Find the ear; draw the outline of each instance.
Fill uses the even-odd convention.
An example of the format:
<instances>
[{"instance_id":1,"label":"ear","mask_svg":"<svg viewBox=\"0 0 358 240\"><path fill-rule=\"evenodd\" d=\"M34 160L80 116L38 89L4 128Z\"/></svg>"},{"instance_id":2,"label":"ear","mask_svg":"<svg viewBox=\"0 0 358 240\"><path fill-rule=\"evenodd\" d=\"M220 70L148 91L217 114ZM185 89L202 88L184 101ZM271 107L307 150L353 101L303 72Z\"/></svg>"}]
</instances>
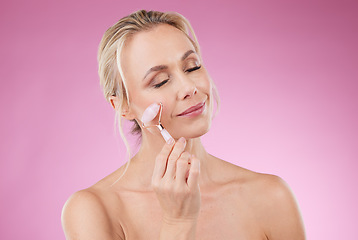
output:
<instances>
[{"instance_id":1,"label":"ear","mask_svg":"<svg viewBox=\"0 0 358 240\"><path fill-rule=\"evenodd\" d=\"M109 99L109 101L111 105L114 109L114 110L118 110L117 109L119 105L119 100L117 96L110 96Z\"/></svg>"},{"instance_id":2,"label":"ear","mask_svg":"<svg viewBox=\"0 0 358 240\"><path fill-rule=\"evenodd\" d=\"M130 110L126 99L124 99L122 105L121 109L119 109L119 98L116 96L110 96L109 99L110 104L111 104L115 111L120 111L121 116L127 119L127 120L131 120L135 119L135 116Z\"/></svg>"}]
</instances>

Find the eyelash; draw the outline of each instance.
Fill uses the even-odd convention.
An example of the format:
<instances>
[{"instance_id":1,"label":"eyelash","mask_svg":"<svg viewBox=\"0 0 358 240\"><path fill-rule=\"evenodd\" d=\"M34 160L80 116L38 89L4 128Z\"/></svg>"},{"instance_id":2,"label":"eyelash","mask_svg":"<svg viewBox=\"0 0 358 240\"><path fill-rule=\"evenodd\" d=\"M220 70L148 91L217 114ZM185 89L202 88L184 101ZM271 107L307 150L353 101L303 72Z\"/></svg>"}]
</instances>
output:
<instances>
[{"instance_id":1,"label":"eyelash","mask_svg":"<svg viewBox=\"0 0 358 240\"><path fill-rule=\"evenodd\" d=\"M158 84L154 85L154 88L159 88L170 80L167 80L169 79L165 80L161 82Z\"/></svg>"},{"instance_id":2,"label":"eyelash","mask_svg":"<svg viewBox=\"0 0 358 240\"><path fill-rule=\"evenodd\" d=\"M159 88L165 84L170 80L168 79L166 80L165 80L159 83L154 85L154 88ZM201 64L200 66L197 66L189 69L184 72L187 72L189 73L195 71L201 68Z\"/></svg>"},{"instance_id":3,"label":"eyelash","mask_svg":"<svg viewBox=\"0 0 358 240\"><path fill-rule=\"evenodd\" d=\"M197 66L190 69L186 70L186 72L192 72L201 68L201 64L200 66Z\"/></svg>"}]
</instances>

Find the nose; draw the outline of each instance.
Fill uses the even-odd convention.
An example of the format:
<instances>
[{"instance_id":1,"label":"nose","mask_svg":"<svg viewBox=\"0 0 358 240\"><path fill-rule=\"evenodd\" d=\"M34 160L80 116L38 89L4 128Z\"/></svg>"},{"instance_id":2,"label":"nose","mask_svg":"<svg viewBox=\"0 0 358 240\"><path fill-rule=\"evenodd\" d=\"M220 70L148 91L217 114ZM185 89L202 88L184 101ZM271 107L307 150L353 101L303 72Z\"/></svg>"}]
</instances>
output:
<instances>
[{"instance_id":1,"label":"nose","mask_svg":"<svg viewBox=\"0 0 358 240\"><path fill-rule=\"evenodd\" d=\"M181 84L180 87L178 97L181 100L185 99L190 98L196 94L197 94L198 91L196 87L195 82L186 76L182 76L180 79Z\"/></svg>"}]
</instances>

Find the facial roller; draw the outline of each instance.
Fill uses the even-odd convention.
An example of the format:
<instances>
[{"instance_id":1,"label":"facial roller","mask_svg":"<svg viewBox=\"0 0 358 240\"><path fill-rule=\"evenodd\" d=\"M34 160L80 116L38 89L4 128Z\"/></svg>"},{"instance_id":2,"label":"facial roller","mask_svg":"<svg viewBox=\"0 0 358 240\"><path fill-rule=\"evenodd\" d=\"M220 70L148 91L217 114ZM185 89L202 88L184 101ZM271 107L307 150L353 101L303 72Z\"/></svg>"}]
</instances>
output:
<instances>
[{"instance_id":1,"label":"facial roller","mask_svg":"<svg viewBox=\"0 0 358 240\"><path fill-rule=\"evenodd\" d=\"M165 140L166 141L167 141L171 138L173 138L171 136L161 123L161 118L163 106L162 103L154 103L147 107L143 114L141 119L142 123L142 127L145 128L156 126L160 131L161 134ZM150 125L146 126L146 124L147 124L153 120L158 114L159 111L159 115L158 124L156 125Z\"/></svg>"}]
</instances>

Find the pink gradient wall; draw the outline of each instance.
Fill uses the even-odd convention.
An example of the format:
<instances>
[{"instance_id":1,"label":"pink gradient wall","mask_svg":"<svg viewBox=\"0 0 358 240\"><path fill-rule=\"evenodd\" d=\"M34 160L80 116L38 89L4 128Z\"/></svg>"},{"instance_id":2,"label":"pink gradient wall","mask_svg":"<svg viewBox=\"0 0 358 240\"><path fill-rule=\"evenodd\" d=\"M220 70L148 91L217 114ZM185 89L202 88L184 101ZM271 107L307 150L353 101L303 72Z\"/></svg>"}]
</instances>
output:
<instances>
[{"instance_id":1,"label":"pink gradient wall","mask_svg":"<svg viewBox=\"0 0 358 240\"><path fill-rule=\"evenodd\" d=\"M139 9L150 9L180 12L190 20L198 36L205 63L221 94L222 105L221 112L214 120L212 130L202 139L209 152L228 161L252 170L279 175L286 180L293 190L300 205L306 228L308 239L354 239L356 235L358 208L357 166L358 154L358 5L356 1L337 0L333 1L191 1L118 1L110 0L96 1L72 0L54 1L30 0L0 2L1 35L0 42L1 115L0 174L1 197L0 202L0 239L64 239L60 222L61 208L68 197L77 190L88 187L124 163L125 149L113 132L114 113L102 96L97 75L96 54L98 44L104 31L121 17Z\"/></svg>"}]
</instances>

